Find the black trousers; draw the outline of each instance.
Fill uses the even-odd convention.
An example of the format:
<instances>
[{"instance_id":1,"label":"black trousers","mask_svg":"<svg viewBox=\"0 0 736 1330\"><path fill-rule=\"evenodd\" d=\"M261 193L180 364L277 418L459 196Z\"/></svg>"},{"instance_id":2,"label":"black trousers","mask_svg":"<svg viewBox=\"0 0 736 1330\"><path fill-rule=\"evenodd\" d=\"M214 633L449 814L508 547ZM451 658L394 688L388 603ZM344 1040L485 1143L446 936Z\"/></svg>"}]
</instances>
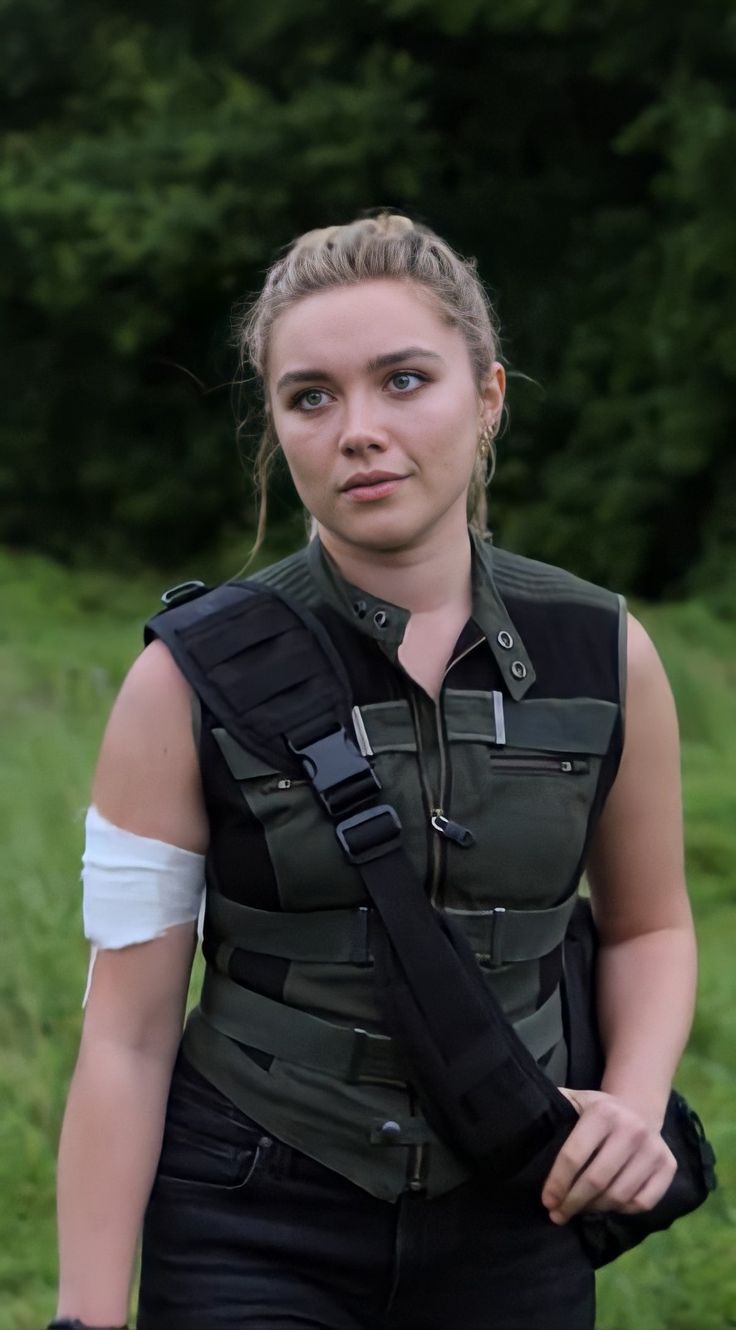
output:
<instances>
[{"instance_id":1,"label":"black trousers","mask_svg":"<svg viewBox=\"0 0 736 1330\"><path fill-rule=\"evenodd\" d=\"M265 1134L180 1058L173 1079L160 1164L145 1217L138 1330L466 1330L591 1330L595 1314L594 1275L573 1227L554 1227L540 1204L493 1201L485 1189L472 1181L435 1200L407 1193L396 1205L375 1199L338 1174Z\"/></svg>"}]
</instances>

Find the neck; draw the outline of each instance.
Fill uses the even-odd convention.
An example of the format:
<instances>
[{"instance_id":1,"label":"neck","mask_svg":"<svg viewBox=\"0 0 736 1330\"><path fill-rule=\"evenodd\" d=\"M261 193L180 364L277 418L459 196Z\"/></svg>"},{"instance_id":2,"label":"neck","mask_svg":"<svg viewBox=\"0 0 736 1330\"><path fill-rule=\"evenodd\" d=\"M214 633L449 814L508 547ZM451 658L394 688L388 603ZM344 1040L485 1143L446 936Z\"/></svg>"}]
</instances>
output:
<instances>
[{"instance_id":1,"label":"neck","mask_svg":"<svg viewBox=\"0 0 736 1330\"><path fill-rule=\"evenodd\" d=\"M345 579L377 598L384 598L414 614L429 614L454 606L463 606L469 611L471 596L471 543L465 522L461 530L451 532L452 538L435 531L411 547L387 551L354 546L319 525L318 532L321 543Z\"/></svg>"}]
</instances>

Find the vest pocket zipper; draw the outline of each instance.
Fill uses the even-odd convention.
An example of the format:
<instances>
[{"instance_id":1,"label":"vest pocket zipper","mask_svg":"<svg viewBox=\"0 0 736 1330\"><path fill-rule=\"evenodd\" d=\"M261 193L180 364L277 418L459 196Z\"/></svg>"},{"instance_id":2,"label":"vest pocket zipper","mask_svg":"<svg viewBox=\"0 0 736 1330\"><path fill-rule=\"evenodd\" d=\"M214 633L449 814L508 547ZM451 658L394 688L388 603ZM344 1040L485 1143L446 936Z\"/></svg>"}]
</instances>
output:
<instances>
[{"instance_id":1,"label":"vest pocket zipper","mask_svg":"<svg viewBox=\"0 0 736 1330\"><path fill-rule=\"evenodd\" d=\"M432 808L430 820L432 827L442 836L463 847L472 846L475 842L475 838L469 829L447 817L440 808Z\"/></svg>"},{"instance_id":2,"label":"vest pocket zipper","mask_svg":"<svg viewBox=\"0 0 736 1330\"><path fill-rule=\"evenodd\" d=\"M588 759L535 756L531 755L503 756L490 754L490 765L497 770L508 773L531 774L587 774L591 768Z\"/></svg>"}]
</instances>

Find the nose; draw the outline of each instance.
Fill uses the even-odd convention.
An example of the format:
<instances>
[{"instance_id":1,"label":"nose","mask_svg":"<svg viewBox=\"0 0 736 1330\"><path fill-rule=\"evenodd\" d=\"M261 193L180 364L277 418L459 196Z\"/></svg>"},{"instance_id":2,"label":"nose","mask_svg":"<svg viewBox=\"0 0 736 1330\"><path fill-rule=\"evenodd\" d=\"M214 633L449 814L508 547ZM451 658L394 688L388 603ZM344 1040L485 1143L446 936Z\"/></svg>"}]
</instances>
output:
<instances>
[{"instance_id":1,"label":"nose","mask_svg":"<svg viewBox=\"0 0 736 1330\"><path fill-rule=\"evenodd\" d=\"M347 402L339 443L340 451L346 456L353 457L368 453L385 451L389 441L380 419L375 404L370 404L363 395Z\"/></svg>"}]
</instances>

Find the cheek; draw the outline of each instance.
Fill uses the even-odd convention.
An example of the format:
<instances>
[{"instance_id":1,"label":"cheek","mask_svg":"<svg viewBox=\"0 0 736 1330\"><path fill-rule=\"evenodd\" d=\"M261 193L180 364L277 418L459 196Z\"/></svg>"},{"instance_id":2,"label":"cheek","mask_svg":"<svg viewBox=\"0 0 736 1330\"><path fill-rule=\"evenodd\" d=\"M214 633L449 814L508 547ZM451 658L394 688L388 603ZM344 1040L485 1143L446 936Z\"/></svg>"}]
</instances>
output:
<instances>
[{"instance_id":1,"label":"cheek","mask_svg":"<svg viewBox=\"0 0 736 1330\"><path fill-rule=\"evenodd\" d=\"M461 419L456 414L447 421L447 428L427 440L428 447L427 455L442 482L453 488L469 483L477 455L478 441L474 424Z\"/></svg>"},{"instance_id":2,"label":"cheek","mask_svg":"<svg viewBox=\"0 0 736 1330\"><path fill-rule=\"evenodd\" d=\"M327 494L326 467L313 442L308 446L290 439L281 443L283 456L291 476L292 482L303 503L312 510L324 500Z\"/></svg>"}]
</instances>

